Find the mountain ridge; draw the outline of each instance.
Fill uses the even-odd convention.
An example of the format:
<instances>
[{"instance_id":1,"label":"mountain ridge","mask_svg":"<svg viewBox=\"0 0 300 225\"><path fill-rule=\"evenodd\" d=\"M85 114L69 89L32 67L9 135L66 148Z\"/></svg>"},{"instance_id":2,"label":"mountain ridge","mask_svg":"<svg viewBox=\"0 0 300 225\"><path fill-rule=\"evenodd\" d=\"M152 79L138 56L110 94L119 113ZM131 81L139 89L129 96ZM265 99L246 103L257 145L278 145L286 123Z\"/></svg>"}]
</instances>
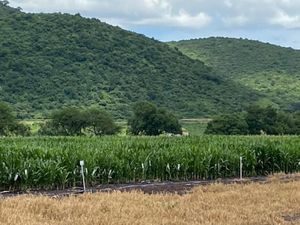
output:
<instances>
[{"instance_id":1,"label":"mountain ridge","mask_svg":"<svg viewBox=\"0 0 300 225\"><path fill-rule=\"evenodd\" d=\"M282 47L268 43L239 38L241 39L232 38L210 37L212 38L196 39L167 43L171 46L179 50L191 58L201 60L207 65L212 67L219 74L223 76L223 78L232 80L253 90L259 93L263 96L260 101L264 106L270 104L281 108L288 109L293 108L292 106L300 103L300 51L290 48Z\"/></svg>"},{"instance_id":2,"label":"mountain ridge","mask_svg":"<svg viewBox=\"0 0 300 225\"><path fill-rule=\"evenodd\" d=\"M57 13L51 14L40 14L24 13L19 10L0 4L0 100L10 103L17 112L19 118L43 118L48 116L51 111L68 106L76 106L80 107L99 106L111 112L116 118L123 118L130 115L132 104L138 101L150 100L160 106L167 107L181 117L194 117L211 115L241 110L248 104L259 97L256 93L242 87L237 83L225 80L198 60L191 59L175 49L171 48L166 44L150 38L103 23L96 19L84 18L77 14L75 15ZM232 95L233 91L237 95Z\"/></svg>"}]
</instances>

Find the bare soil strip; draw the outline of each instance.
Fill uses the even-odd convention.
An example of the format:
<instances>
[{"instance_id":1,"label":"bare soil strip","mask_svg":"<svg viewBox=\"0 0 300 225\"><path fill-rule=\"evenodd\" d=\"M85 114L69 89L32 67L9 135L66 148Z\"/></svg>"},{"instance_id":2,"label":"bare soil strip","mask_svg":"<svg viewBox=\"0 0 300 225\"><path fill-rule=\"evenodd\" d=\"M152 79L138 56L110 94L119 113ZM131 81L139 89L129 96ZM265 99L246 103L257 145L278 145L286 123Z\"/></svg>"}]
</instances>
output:
<instances>
[{"instance_id":1,"label":"bare soil strip","mask_svg":"<svg viewBox=\"0 0 300 225\"><path fill-rule=\"evenodd\" d=\"M148 182L125 184L113 184L99 185L95 187L89 188L86 191L86 193L95 193L112 192L116 191L125 192L140 191L146 194L173 193L181 195L185 194L190 193L193 188L200 186L215 184L240 184L259 183L263 184L272 182L274 177L281 182L300 181L300 174L293 174L287 175L283 174L279 174L272 177L262 177L264 176L246 178L241 180L236 178L230 179L205 180L193 181L179 181L171 182L173 181L163 182ZM4 191L0 192L0 198L12 197L16 196L25 195L35 195L40 196L40 195L52 197L65 197L73 195L80 195L84 193L83 189L80 187L70 189L62 190L53 190L49 191L37 190L29 190L25 192L14 192Z\"/></svg>"}]
</instances>

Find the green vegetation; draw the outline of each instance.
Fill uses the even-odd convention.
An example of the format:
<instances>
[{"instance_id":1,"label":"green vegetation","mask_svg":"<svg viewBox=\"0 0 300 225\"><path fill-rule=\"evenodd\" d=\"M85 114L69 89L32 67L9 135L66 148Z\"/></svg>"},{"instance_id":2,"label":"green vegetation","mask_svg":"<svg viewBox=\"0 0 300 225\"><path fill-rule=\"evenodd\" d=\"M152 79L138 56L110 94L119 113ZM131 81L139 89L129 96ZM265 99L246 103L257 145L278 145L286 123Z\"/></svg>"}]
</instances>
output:
<instances>
[{"instance_id":1,"label":"green vegetation","mask_svg":"<svg viewBox=\"0 0 300 225\"><path fill-rule=\"evenodd\" d=\"M225 81L201 62L191 59L164 43L103 23L96 19L88 19L80 16L57 13L53 14L29 14L0 4L0 99L11 104L16 111L19 119L26 118L48 118L52 111L71 106L92 107L103 107L117 118L129 118L133 103L141 101L151 101L160 106L166 107L181 117L198 117L241 110L244 106L258 99L256 94L230 81Z\"/></svg>"},{"instance_id":2,"label":"green vegetation","mask_svg":"<svg viewBox=\"0 0 300 225\"><path fill-rule=\"evenodd\" d=\"M198 136L203 135L207 127L207 125L210 120L197 120L188 121L184 119L179 120L179 121L182 127L185 134L189 134L191 136ZM38 135L39 133L40 128L49 120L43 120L33 119L31 120L25 120L21 121L21 122L29 127L30 127L31 135L34 136ZM126 136L128 133L128 124L126 120L116 120L115 122L120 129L120 132L117 134L120 136Z\"/></svg>"},{"instance_id":3,"label":"green vegetation","mask_svg":"<svg viewBox=\"0 0 300 225\"><path fill-rule=\"evenodd\" d=\"M134 116L130 119L128 123L130 127L130 133L137 135L147 135L156 136L165 133L178 134L182 134L182 128L177 118L173 114L162 108L158 108L153 104L149 102L139 102L134 107Z\"/></svg>"},{"instance_id":4,"label":"green vegetation","mask_svg":"<svg viewBox=\"0 0 300 225\"><path fill-rule=\"evenodd\" d=\"M58 136L79 136L85 134L98 136L107 135L112 135L117 133L121 129L115 123L112 118L108 113L101 109L95 108L89 108L84 110L80 110L77 108L67 108L57 111L52 114L51 119L42 125L39 131L39 135Z\"/></svg>"},{"instance_id":5,"label":"green vegetation","mask_svg":"<svg viewBox=\"0 0 300 225\"><path fill-rule=\"evenodd\" d=\"M10 108L6 104L2 103L0 103L0 135L2 136L7 134L12 126L13 122L14 124L14 119Z\"/></svg>"},{"instance_id":6,"label":"green vegetation","mask_svg":"<svg viewBox=\"0 0 300 225\"><path fill-rule=\"evenodd\" d=\"M106 183L120 183L147 180L176 180L199 179L213 179L221 177L234 177L239 175L239 157L242 156L244 160L244 175L249 176L270 174L276 172L293 172L300 171L300 140L299 136L292 136L272 137L264 136L246 137L240 136L236 137L228 136L203 136L201 137L107 137L99 138L76 137L62 138L3 138L0 143L0 189L7 190L27 189L34 188L50 189L82 186L81 182L79 160L85 160L86 169L85 174L89 186Z\"/></svg>"},{"instance_id":7,"label":"green vegetation","mask_svg":"<svg viewBox=\"0 0 300 225\"><path fill-rule=\"evenodd\" d=\"M259 134L280 135L300 135L300 112L294 113L280 112L274 108L270 107L271 106L264 108L255 105L248 107L247 112L238 114L225 115L219 116L208 124L205 134L234 135L248 135L246 134L255 135Z\"/></svg>"},{"instance_id":8,"label":"green vegetation","mask_svg":"<svg viewBox=\"0 0 300 225\"><path fill-rule=\"evenodd\" d=\"M72 187L81 185L79 160L85 160L86 166L85 174L88 184L119 183L149 180L162 180L212 179L237 176L239 172L239 156L244 158L245 176L264 175L277 172L300 172L300 136L256 136L250 137L240 136L160 137L82 137L111 135L121 132L124 136L128 130L135 135L160 135L166 133L182 134L182 126L192 135L209 134L230 134L234 135L249 134L300 134L300 104L299 100L300 86L300 51L257 42L239 39L215 38L175 42L167 44L103 23L96 19L82 18L79 14L73 15L57 13L53 14L31 14L9 7L7 1L0 1L0 100L11 104L12 110L6 103L0 103L0 136L28 136L31 126L35 135L60 136L79 136L69 137L0 138L0 190L24 190L32 188L50 189ZM177 117L185 118L221 115L214 120L184 120L178 121ZM260 106L272 106L285 109L284 113L272 107L246 107L255 102ZM112 118L122 119L116 124ZM33 120L24 122L25 117ZM41 119L39 125L34 119ZM129 118L128 124L123 123Z\"/></svg>"},{"instance_id":9,"label":"green vegetation","mask_svg":"<svg viewBox=\"0 0 300 225\"><path fill-rule=\"evenodd\" d=\"M262 106L273 105L288 109L295 110L294 106L299 105L300 87L300 51L281 47L256 41L252 41L244 39L222 38L209 38L205 39L198 39L186 41L172 42L169 45L178 49L189 57L203 61L207 65L213 68L217 73L222 75L224 78L235 81L261 94L262 98L259 102Z\"/></svg>"},{"instance_id":10,"label":"green vegetation","mask_svg":"<svg viewBox=\"0 0 300 225\"><path fill-rule=\"evenodd\" d=\"M46 124L46 120L41 120L43 119L38 120L36 119L34 120L19 120L19 123L21 123L28 127L30 131L31 135L37 135L41 127L45 122Z\"/></svg>"},{"instance_id":11,"label":"green vegetation","mask_svg":"<svg viewBox=\"0 0 300 225\"><path fill-rule=\"evenodd\" d=\"M15 136L13 135L22 136L27 136L30 134L30 130L29 127L21 123L17 122L15 117L13 114L11 109L7 104L0 102L0 137L3 136Z\"/></svg>"},{"instance_id":12,"label":"green vegetation","mask_svg":"<svg viewBox=\"0 0 300 225\"><path fill-rule=\"evenodd\" d=\"M209 122L205 131L205 134L209 134L230 135L243 135L249 134L248 125L245 119L243 114L232 114L228 115L223 115L216 117L213 121Z\"/></svg>"},{"instance_id":13,"label":"green vegetation","mask_svg":"<svg viewBox=\"0 0 300 225\"><path fill-rule=\"evenodd\" d=\"M206 129L208 124L211 120L209 119L181 119L180 122L183 128L183 134L187 134L191 136L198 136L203 135Z\"/></svg>"}]
</instances>

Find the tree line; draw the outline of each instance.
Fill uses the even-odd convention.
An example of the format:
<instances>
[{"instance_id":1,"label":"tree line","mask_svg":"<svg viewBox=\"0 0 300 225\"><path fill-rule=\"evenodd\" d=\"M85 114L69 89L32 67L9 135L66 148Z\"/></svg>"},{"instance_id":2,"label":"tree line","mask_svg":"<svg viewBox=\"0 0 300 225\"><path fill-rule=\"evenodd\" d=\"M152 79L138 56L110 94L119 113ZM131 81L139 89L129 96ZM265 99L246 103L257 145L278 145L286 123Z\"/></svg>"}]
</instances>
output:
<instances>
[{"instance_id":1,"label":"tree line","mask_svg":"<svg viewBox=\"0 0 300 225\"><path fill-rule=\"evenodd\" d=\"M296 112L283 112L278 110L270 106L266 107L262 107L255 105L253 105L247 108L246 112L239 113L219 116L209 123L207 128L205 132L207 134L230 135L257 135L261 134L276 135L300 135L300 111Z\"/></svg>"},{"instance_id":2,"label":"tree line","mask_svg":"<svg viewBox=\"0 0 300 225\"><path fill-rule=\"evenodd\" d=\"M262 134L275 135L300 135L300 112L282 112L272 107L262 107L255 105L251 105L245 112L227 115L222 115L217 117L208 124L205 134L226 135L258 135ZM114 135L120 132L121 128L113 119L111 115L103 109L95 107L82 109L72 107L68 107L53 112L48 120L42 124L37 134L45 136L75 136L90 135L95 136ZM148 102L139 102L134 105L132 115L127 122L128 128L126 133L134 135L147 135L156 136L164 133L177 134L182 134L182 128L176 116L168 110L156 106L152 103ZM30 127L17 120L9 106L4 103L0 103L0 136L31 136Z\"/></svg>"},{"instance_id":3,"label":"tree line","mask_svg":"<svg viewBox=\"0 0 300 225\"><path fill-rule=\"evenodd\" d=\"M114 135L120 132L121 128L113 119L111 115L103 109L94 107L91 108L81 109L73 107L69 107L53 112L51 115L49 120L42 124L38 132L39 135L48 136L74 136L91 135L95 136ZM139 102L133 106L133 114L128 121L128 133L135 135L149 135L154 136L165 133L182 134L182 128L178 120L174 114L165 109L157 107L153 104L149 102ZM30 127L22 123L17 121L8 105L1 103L0 106L0 136L30 136Z\"/></svg>"}]
</instances>

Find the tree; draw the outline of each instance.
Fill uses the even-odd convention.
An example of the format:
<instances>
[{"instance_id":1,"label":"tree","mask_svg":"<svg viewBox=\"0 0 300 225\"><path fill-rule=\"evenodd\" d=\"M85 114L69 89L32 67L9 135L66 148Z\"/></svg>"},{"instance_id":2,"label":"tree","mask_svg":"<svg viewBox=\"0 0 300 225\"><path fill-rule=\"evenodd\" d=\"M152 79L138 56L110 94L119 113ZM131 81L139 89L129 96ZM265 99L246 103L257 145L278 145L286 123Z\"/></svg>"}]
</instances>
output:
<instances>
[{"instance_id":1,"label":"tree","mask_svg":"<svg viewBox=\"0 0 300 225\"><path fill-rule=\"evenodd\" d=\"M278 113L276 109L270 106L266 107L267 108L260 107L256 105L250 105L252 106L248 107L246 117L246 121L248 125L250 134L259 134L262 132L273 135L280 134L280 129L278 129L278 125L279 118Z\"/></svg>"},{"instance_id":2,"label":"tree","mask_svg":"<svg viewBox=\"0 0 300 225\"><path fill-rule=\"evenodd\" d=\"M240 114L234 114L232 115L225 115L217 117L216 119L210 122L209 123L205 132L207 134L231 135L243 135L248 133L248 125L245 120L244 115Z\"/></svg>"},{"instance_id":3,"label":"tree","mask_svg":"<svg viewBox=\"0 0 300 225\"><path fill-rule=\"evenodd\" d=\"M0 3L1 4L4 6L8 6L9 5L9 1L5 0L1 0Z\"/></svg>"},{"instance_id":4,"label":"tree","mask_svg":"<svg viewBox=\"0 0 300 225\"><path fill-rule=\"evenodd\" d=\"M51 120L42 125L39 131L39 135L60 136L58 135L67 136L75 136L82 135L86 133L91 133L96 136L105 135L111 135L115 134L119 131L119 127L115 124L112 118L108 113L101 109L92 108L85 110L80 110L76 108L71 107L60 110L52 114Z\"/></svg>"},{"instance_id":5,"label":"tree","mask_svg":"<svg viewBox=\"0 0 300 225\"><path fill-rule=\"evenodd\" d=\"M52 120L51 121L47 121L44 123L40 124L40 129L38 130L38 134L44 136L53 136L66 135L66 133L64 129L60 126L55 125Z\"/></svg>"},{"instance_id":6,"label":"tree","mask_svg":"<svg viewBox=\"0 0 300 225\"><path fill-rule=\"evenodd\" d=\"M241 135L245 135L249 134L256 135L264 133L266 134L273 135L289 134L296 135L300 134L300 113L295 113L281 112L269 106L265 108L255 105L251 105L253 106L248 107L247 112L233 115L225 115L217 117L216 119L209 123L207 128L205 132L207 134L214 134L235 135L239 134Z\"/></svg>"},{"instance_id":7,"label":"tree","mask_svg":"<svg viewBox=\"0 0 300 225\"><path fill-rule=\"evenodd\" d=\"M300 111L297 112L292 114L292 116L289 128L290 128L289 133L290 134L296 135L300 135Z\"/></svg>"},{"instance_id":8,"label":"tree","mask_svg":"<svg viewBox=\"0 0 300 225\"><path fill-rule=\"evenodd\" d=\"M20 123L18 123L14 115L13 114L11 109L7 104L3 103L0 102L0 136L8 136L12 135L23 136L29 136L30 134L30 127Z\"/></svg>"},{"instance_id":9,"label":"tree","mask_svg":"<svg viewBox=\"0 0 300 225\"><path fill-rule=\"evenodd\" d=\"M112 135L117 133L120 129L115 123L112 118L108 113L101 109L95 108L86 109L83 113L86 120L86 125L87 129L90 129L94 135L98 136L107 135Z\"/></svg>"},{"instance_id":10,"label":"tree","mask_svg":"<svg viewBox=\"0 0 300 225\"><path fill-rule=\"evenodd\" d=\"M154 136L162 134L164 132L169 133L180 134L182 133L182 129L177 118L171 113L164 109L158 108L153 104L149 102L140 102L135 105L133 109L134 113L133 117L128 121L130 128L130 132L135 135L143 134L146 135L152 135Z\"/></svg>"},{"instance_id":11,"label":"tree","mask_svg":"<svg viewBox=\"0 0 300 225\"><path fill-rule=\"evenodd\" d=\"M82 135L82 131L83 129L86 125L86 121L83 116L82 112L79 109L70 107L71 108L66 108L56 112L52 114L52 122L51 126L53 126L56 130L58 135L65 135L69 136L78 135Z\"/></svg>"},{"instance_id":12,"label":"tree","mask_svg":"<svg viewBox=\"0 0 300 225\"><path fill-rule=\"evenodd\" d=\"M24 124L20 123L14 123L10 128L11 135L12 134L18 136L24 136L22 137L29 136L31 135L30 128L30 127Z\"/></svg>"},{"instance_id":13,"label":"tree","mask_svg":"<svg viewBox=\"0 0 300 225\"><path fill-rule=\"evenodd\" d=\"M159 108L157 110L158 125L160 126L160 133L164 132L168 133L177 134L182 134L182 128L176 116L170 112L165 109Z\"/></svg>"},{"instance_id":14,"label":"tree","mask_svg":"<svg viewBox=\"0 0 300 225\"><path fill-rule=\"evenodd\" d=\"M10 107L7 104L3 103L0 102L0 136L5 136L9 133L12 126L15 122L15 119L12 113L12 111Z\"/></svg>"}]
</instances>

